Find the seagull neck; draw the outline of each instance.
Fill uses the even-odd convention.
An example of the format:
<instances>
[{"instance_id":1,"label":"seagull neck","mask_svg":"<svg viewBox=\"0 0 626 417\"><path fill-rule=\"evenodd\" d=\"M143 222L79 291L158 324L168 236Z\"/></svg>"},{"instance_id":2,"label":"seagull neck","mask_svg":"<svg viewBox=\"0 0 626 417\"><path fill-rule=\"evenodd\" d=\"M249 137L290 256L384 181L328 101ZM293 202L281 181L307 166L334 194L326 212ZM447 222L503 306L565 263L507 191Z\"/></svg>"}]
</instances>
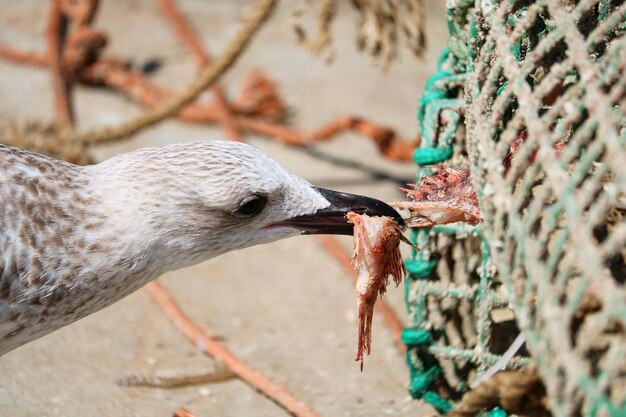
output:
<instances>
[{"instance_id":1,"label":"seagull neck","mask_svg":"<svg viewBox=\"0 0 626 417\"><path fill-rule=\"evenodd\" d=\"M168 177L148 167L143 171L133 165L121 164L115 167L106 166L92 171L91 189L98 203L94 210L105 219L96 239L109 248L115 269L119 271L122 264L128 274L136 277L142 273L147 276L142 279L150 280L165 272L185 267L212 257L198 242L199 236L206 232L198 222L194 224L193 219L184 217L182 208L188 197L182 189L173 185Z\"/></svg>"}]
</instances>

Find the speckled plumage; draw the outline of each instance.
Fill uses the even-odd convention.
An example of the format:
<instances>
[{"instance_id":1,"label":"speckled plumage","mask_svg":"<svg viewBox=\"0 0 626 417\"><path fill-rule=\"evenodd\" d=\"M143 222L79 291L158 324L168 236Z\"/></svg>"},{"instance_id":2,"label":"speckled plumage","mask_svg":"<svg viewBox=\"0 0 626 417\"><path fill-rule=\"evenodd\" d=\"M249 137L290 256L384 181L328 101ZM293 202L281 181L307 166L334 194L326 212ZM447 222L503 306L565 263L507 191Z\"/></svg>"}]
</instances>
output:
<instances>
[{"instance_id":1,"label":"speckled plumage","mask_svg":"<svg viewBox=\"0 0 626 417\"><path fill-rule=\"evenodd\" d=\"M0 355L103 308L136 290L162 273L203 261L232 250L299 234L297 230L286 228L265 228L268 224L314 212L329 205L328 201L305 181L287 172L265 154L248 145L230 142L202 142L145 149L115 157L97 165L82 167L0 144ZM234 213L245 197L259 193L269 197L266 209L257 217L245 218Z\"/></svg>"}]
</instances>

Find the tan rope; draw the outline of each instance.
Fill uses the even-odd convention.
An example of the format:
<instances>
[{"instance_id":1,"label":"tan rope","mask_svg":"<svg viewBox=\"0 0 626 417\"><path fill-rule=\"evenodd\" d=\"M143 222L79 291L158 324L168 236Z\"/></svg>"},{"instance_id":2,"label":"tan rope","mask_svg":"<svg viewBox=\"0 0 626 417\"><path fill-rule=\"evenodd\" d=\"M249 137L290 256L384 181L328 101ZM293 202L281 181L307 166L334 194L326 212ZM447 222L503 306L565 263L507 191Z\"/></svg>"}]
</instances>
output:
<instances>
[{"instance_id":1,"label":"tan rope","mask_svg":"<svg viewBox=\"0 0 626 417\"><path fill-rule=\"evenodd\" d=\"M545 417L550 416L546 406L547 398L545 394L545 388L534 367L513 371L503 371L498 373L472 390L467 392L460 401L448 415L450 417L474 417L482 411L496 407L500 407L508 413L522 416Z\"/></svg>"},{"instance_id":2,"label":"tan rope","mask_svg":"<svg viewBox=\"0 0 626 417\"><path fill-rule=\"evenodd\" d=\"M196 79L183 91L177 95L165 100L139 116L117 126L101 127L79 134L76 139L83 143L98 143L110 141L133 135L143 129L160 122L181 110L185 106L195 100L201 92L214 83L231 67L248 45L254 35L274 9L277 0L260 0L243 22L243 26L221 56L212 64L204 69Z\"/></svg>"}]
</instances>

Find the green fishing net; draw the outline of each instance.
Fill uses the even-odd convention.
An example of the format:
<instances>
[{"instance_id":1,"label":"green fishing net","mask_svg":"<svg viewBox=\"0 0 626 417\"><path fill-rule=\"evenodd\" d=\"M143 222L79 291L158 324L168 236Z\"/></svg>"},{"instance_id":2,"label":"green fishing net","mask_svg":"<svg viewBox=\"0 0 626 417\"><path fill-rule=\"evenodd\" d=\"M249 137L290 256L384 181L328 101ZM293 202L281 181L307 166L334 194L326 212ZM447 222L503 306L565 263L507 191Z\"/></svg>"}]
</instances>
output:
<instances>
[{"instance_id":1,"label":"green fishing net","mask_svg":"<svg viewBox=\"0 0 626 417\"><path fill-rule=\"evenodd\" d=\"M626 6L622 1L546 0L542 1L448 0L449 43L420 100L418 115L424 140L414 155L419 177L431 174L434 164L470 168L484 220L478 226L458 225L436 226L413 231L412 239L423 249L406 260L409 277L406 286L406 300L411 322L403 335L411 377L409 393L434 405L439 412L446 414L484 371L499 360L521 333L526 343L506 363L510 370L534 364L546 388L549 408L554 416L626 415L626 116L623 105L626 97ZM492 415L502 415L502 409L491 410Z\"/></svg>"}]
</instances>

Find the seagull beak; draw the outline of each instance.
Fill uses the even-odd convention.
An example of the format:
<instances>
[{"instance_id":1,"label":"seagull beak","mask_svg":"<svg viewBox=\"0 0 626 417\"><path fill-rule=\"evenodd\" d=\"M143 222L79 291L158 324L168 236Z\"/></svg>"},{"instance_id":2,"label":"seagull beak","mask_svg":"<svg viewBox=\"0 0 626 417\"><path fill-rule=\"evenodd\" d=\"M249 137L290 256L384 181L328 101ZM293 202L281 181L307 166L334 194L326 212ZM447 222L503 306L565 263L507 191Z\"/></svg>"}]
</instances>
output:
<instances>
[{"instance_id":1,"label":"seagull beak","mask_svg":"<svg viewBox=\"0 0 626 417\"><path fill-rule=\"evenodd\" d=\"M401 228L405 228L405 223L399 213L390 206L383 202L369 197L341 192L314 187L326 200L330 202L330 206L307 215L299 216L270 225L273 226L291 227L302 231L303 234L328 234L349 235L353 235L353 225L347 221L346 217L347 213L352 212L360 214L366 214L370 216L388 216L393 218Z\"/></svg>"}]
</instances>

